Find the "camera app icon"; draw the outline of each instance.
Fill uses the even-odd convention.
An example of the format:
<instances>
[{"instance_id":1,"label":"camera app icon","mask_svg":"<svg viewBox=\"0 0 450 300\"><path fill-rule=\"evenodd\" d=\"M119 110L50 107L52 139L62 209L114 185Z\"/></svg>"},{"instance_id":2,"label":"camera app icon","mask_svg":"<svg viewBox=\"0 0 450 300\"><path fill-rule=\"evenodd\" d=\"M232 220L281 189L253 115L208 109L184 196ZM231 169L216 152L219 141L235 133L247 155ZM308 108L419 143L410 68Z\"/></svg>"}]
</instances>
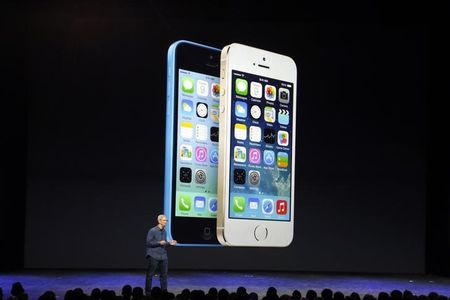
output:
<instances>
[{"instance_id":1,"label":"camera app icon","mask_svg":"<svg viewBox=\"0 0 450 300\"><path fill-rule=\"evenodd\" d=\"M290 93L289 89L283 88L279 88L279 101L282 103L288 104L290 101Z\"/></svg>"}]
</instances>

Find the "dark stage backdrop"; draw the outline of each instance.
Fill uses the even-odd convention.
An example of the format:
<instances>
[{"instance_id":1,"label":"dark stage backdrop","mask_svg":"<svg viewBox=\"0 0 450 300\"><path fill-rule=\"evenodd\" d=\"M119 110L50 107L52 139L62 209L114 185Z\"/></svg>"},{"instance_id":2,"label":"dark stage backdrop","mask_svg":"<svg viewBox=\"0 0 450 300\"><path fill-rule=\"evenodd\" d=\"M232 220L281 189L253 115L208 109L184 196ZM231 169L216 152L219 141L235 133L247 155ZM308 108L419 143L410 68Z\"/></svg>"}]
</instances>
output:
<instances>
[{"instance_id":1,"label":"dark stage backdrop","mask_svg":"<svg viewBox=\"0 0 450 300\"><path fill-rule=\"evenodd\" d=\"M26 212L25 268L145 268L144 247L146 234L163 208L163 161L164 155L166 58L168 46L177 39L187 39L218 47L234 41L288 55L296 61L299 72L295 228L295 238L290 247L281 249L231 248L175 248L170 250L170 267L174 268L416 273L425 272L425 204L426 110L425 95L426 29L421 23L388 14L389 8L360 4L355 7L283 6L282 1L252 4L226 3L223 16L217 13L221 1L185 4L130 1L98 1L79 4L45 3L31 5L29 12L28 61L28 177Z\"/></svg>"}]
</instances>

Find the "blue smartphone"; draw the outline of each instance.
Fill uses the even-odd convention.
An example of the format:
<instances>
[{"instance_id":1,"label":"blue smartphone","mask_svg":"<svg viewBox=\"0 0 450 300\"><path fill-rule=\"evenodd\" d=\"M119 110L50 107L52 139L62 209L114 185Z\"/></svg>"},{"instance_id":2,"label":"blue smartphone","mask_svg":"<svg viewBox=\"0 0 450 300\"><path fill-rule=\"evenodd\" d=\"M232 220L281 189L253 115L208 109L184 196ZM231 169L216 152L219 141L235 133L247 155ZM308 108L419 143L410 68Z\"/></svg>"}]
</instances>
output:
<instances>
[{"instance_id":1,"label":"blue smartphone","mask_svg":"<svg viewBox=\"0 0 450 300\"><path fill-rule=\"evenodd\" d=\"M169 220L166 226L169 240L174 239L182 246L220 246L216 234L217 200L217 173L218 169L219 113L220 92L219 83L220 61L220 50L215 48L184 40L180 40L172 44L168 51L167 89L166 132L164 211Z\"/></svg>"}]
</instances>

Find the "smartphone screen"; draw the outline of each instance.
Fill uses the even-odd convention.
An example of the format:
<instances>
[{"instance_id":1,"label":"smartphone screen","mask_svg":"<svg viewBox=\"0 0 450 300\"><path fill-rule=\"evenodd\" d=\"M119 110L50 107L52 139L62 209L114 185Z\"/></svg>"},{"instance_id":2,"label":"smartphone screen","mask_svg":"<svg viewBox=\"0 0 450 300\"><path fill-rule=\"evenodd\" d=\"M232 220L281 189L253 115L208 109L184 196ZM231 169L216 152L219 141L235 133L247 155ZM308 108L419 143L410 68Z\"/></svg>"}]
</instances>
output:
<instances>
[{"instance_id":1,"label":"smartphone screen","mask_svg":"<svg viewBox=\"0 0 450 300\"><path fill-rule=\"evenodd\" d=\"M229 185L230 189L229 218L286 221L291 221L291 178L292 170L291 166L292 148L291 140L292 128L292 113L293 83L243 72L232 69L231 102L230 170Z\"/></svg>"},{"instance_id":2,"label":"smartphone screen","mask_svg":"<svg viewBox=\"0 0 450 300\"><path fill-rule=\"evenodd\" d=\"M217 185L219 126L219 101L220 93L218 77L179 68L178 73L178 105L176 109L178 113L176 134L177 138L176 173L175 196L175 217L217 218Z\"/></svg>"}]
</instances>

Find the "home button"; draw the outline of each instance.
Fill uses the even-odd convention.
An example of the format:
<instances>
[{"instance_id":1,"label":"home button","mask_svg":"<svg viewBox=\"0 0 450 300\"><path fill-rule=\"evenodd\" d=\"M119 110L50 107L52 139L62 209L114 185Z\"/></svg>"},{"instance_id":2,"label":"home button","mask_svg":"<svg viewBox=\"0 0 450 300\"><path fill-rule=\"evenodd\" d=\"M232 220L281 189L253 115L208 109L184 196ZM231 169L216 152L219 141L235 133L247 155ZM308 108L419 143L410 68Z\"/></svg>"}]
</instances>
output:
<instances>
[{"instance_id":1,"label":"home button","mask_svg":"<svg viewBox=\"0 0 450 300\"><path fill-rule=\"evenodd\" d=\"M258 241L262 241L266 239L268 234L268 231L266 227L259 225L255 228L254 232L255 238Z\"/></svg>"},{"instance_id":2,"label":"home button","mask_svg":"<svg viewBox=\"0 0 450 300\"><path fill-rule=\"evenodd\" d=\"M203 233L202 238L205 240L210 240L212 238L212 234L211 229L210 227L204 227L203 229Z\"/></svg>"}]
</instances>

